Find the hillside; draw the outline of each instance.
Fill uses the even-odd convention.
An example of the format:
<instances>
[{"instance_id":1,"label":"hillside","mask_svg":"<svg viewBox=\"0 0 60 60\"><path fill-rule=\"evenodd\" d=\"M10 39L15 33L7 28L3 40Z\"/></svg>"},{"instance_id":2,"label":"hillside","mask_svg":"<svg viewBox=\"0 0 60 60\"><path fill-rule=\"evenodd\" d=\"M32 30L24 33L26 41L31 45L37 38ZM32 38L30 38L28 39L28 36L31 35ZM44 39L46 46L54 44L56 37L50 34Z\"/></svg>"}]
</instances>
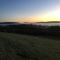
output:
<instances>
[{"instance_id":1,"label":"hillside","mask_svg":"<svg viewBox=\"0 0 60 60\"><path fill-rule=\"evenodd\" d=\"M38 37L23 35L8 33L4 33L0 32L0 60L60 60L60 41L58 40L53 40L49 38L41 37L43 36Z\"/></svg>"}]
</instances>

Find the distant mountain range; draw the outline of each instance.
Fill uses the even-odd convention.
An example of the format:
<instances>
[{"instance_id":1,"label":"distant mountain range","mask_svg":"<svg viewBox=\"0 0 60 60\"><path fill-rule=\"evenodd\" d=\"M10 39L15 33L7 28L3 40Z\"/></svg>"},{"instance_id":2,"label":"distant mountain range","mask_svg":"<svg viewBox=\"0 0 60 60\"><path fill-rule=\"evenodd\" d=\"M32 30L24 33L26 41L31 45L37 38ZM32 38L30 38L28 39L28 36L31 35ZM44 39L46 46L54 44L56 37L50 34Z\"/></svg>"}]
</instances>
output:
<instances>
[{"instance_id":1,"label":"distant mountain range","mask_svg":"<svg viewBox=\"0 0 60 60\"><path fill-rule=\"evenodd\" d=\"M18 24L18 22L0 22L0 24Z\"/></svg>"},{"instance_id":2,"label":"distant mountain range","mask_svg":"<svg viewBox=\"0 0 60 60\"><path fill-rule=\"evenodd\" d=\"M25 24L30 25L28 24L37 25L49 26L53 26L57 25L60 26L60 21L50 21L48 22L36 22L32 23L26 22L22 23L18 22L0 22L0 26L4 26L13 25L18 25Z\"/></svg>"},{"instance_id":3,"label":"distant mountain range","mask_svg":"<svg viewBox=\"0 0 60 60\"><path fill-rule=\"evenodd\" d=\"M21 23L15 22L0 22L0 26L4 26L11 25L19 25Z\"/></svg>"},{"instance_id":4,"label":"distant mountain range","mask_svg":"<svg viewBox=\"0 0 60 60\"><path fill-rule=\"evenodd\" d=\"M21 24L20 22L0 22L0 24ZM60 21L49 21L47 22L31 22L34 23L60 23ZM22 24L30 24L30 22L23 22Z\"/></svg>"},{"instance_id":5,"label":"distant mountain range","mask_svg":"<svg viewBox=\"0 0 60 60\"><path fill-rule=\"evenodd\" d=\"M60 21L49 21L47 22L35 22L38 23L60 23Z\"/></svg>"}]
</instances>

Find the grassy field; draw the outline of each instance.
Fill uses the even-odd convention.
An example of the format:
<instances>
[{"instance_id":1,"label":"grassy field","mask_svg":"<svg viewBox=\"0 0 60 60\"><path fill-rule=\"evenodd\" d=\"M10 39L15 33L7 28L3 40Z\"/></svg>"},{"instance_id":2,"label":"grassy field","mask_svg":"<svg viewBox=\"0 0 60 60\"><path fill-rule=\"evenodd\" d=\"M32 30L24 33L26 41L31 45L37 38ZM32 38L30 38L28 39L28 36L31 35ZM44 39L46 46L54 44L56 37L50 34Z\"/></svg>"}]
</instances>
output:
<instances>
[{"instance_id":1,"label":"grassy field","mask_svg":"<svg viewBox=\"0 0 60 60\"><path fill-rule=\"evenodd\" d=\"M0 60L60 60L60 41L56 39L56 40L51 39L46 37L46 38L41 36L39 37L30 36L26 35L22 35L9 33L4 33L0 32Z\"/></svg>"}]
</instances>

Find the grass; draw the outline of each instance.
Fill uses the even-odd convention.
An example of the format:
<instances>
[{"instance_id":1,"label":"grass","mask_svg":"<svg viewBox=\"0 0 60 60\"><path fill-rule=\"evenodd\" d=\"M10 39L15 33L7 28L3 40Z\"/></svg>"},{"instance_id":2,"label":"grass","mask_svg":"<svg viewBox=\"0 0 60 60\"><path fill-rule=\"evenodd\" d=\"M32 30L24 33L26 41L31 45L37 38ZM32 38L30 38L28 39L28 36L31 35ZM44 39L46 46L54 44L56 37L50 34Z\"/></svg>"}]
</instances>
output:
<instances>
[{"instance_id":1,"label":"grass","mask_svg":"<svg viewBox=\"0 0 60 60\"><path fill-rule=\"evenodd\" d=\"M4 33L0 32L0 60L60 60L60 41L58 40L54 40L49 38L41 37L43 36L37 37L25 35L23 35L8 33Z\"/></svg>"}]
</instances>

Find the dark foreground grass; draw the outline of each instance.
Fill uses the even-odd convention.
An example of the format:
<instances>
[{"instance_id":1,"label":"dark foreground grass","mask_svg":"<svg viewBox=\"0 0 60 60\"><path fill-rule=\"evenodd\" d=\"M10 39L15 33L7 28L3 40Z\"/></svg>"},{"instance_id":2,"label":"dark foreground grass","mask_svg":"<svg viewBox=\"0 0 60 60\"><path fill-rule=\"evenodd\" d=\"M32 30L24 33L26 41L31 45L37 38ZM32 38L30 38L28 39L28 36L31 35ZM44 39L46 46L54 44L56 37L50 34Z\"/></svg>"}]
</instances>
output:
<instances>
[{"instance_id":1,"label":"dark foreground grass","mask_svg":"<svg viewBox=\"0 0 60 60\"><path fill-rule=\"evenodd\" d=\"M47 38L39 36L41 37L38 37L24 35L15 34L9 33L1 33L0 31L0 60L60 60L60 41L58 40L54 40Z\"/></svg>"}]
</instances>

